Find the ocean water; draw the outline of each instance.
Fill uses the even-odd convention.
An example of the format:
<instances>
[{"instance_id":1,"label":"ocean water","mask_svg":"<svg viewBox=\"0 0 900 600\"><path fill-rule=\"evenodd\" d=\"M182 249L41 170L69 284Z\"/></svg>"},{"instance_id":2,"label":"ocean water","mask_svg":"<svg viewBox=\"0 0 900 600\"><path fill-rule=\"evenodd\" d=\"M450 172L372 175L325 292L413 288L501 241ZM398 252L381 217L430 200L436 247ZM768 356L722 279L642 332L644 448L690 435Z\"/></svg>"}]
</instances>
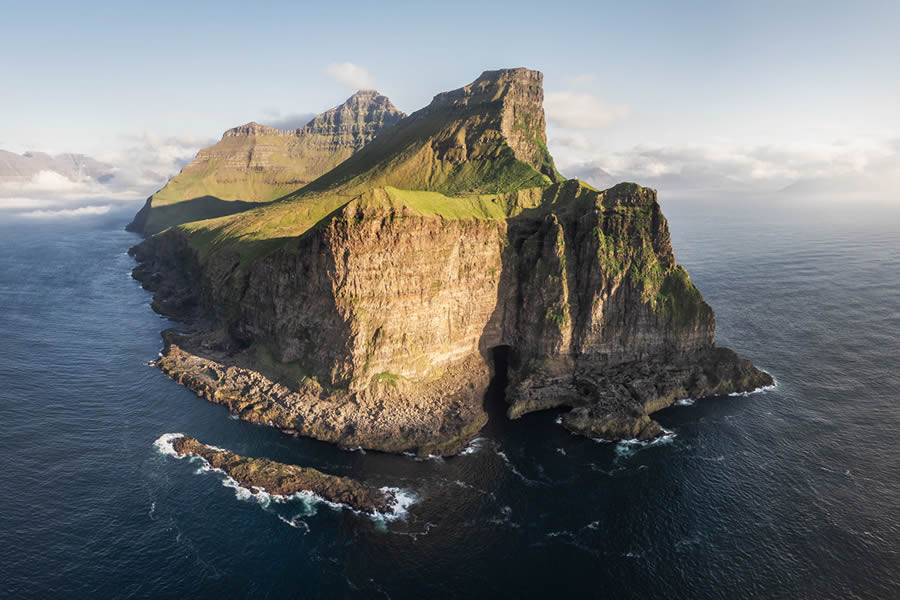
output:
<instances>
[{"instance_id":1,"label":"ocean water","mask_svg":"<svg viewBox=\"0 0 900 600\"><path fill-rule=\"evenodd\" d=\"M673 202L664 203L677 256L717 312L720 340L776 376L777 389L750 395L685 402L656 415L672 435L651 445L602 443L571 435L556 425L552 411L506 423L497 386L486 397L493 419L464 455L444 460L347 451L235 420L222 408L202 400L147 365L162 347L158 331L170 324L149 310L150 297L129 275L134 263L125 253L139 238L122 230L128 216L0 224L0 596L12 598L238 597L359 598L531 597L688 598L900 598L900 307L900 210L891 206ZM297 463L399 489L412 501L401 519L377 520L303 499L256 498L235 488L219 473L161 451L160 436L178 431L243 454Z\"/></svg>"}]
</instances>

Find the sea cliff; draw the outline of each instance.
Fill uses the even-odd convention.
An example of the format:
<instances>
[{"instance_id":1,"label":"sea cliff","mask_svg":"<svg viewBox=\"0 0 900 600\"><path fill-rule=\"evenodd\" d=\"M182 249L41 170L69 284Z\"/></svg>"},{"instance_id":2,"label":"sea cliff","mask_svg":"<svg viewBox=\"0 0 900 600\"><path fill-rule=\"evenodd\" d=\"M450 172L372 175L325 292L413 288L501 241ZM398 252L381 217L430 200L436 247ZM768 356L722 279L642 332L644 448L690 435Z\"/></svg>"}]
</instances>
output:
<instances>
[{"instance_id":1,"label":"sea cliff","mask_svg":"<svg viewBox=\"0 0 900 600\"><path fill-rule=\"evenodd\" d=\"M573 432L606 439L653 438L662 432L650 414L682 398L746 391L771 384L771 378L730 351L715 347L715 315L673 255L667 223L654 191L628 182L603 191L559 175L546 149L540 73L522 68L487 72L466 88L437 95L431 105L397 122L335 168L281 200L241 214L177 226L149 238L132 250L140 263L134 275L155 293L153 308L191 323L189 328L165 333L166 347L157 365L173 378L245 419L349 447L442 455L459 453L488 419L482 403L498 351L509 355L508 416L514 419L532 411L570 406L561 423Z\"/></svg>"}]
</instances>

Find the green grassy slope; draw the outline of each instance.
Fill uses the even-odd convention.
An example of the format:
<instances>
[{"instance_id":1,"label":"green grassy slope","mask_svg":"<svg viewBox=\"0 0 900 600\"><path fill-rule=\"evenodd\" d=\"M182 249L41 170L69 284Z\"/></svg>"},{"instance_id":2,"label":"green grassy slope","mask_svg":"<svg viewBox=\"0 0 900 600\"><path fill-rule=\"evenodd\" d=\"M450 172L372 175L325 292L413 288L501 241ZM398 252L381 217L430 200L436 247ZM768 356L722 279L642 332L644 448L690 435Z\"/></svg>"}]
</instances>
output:
<instances>
[{"instance_id":1,"label":"green grassy slope","mask_svg":"<svg viewBox=\"0 0 900 600\"><path fill-rule=\"evenodd\" d=\"M370 141L379 131L394 124L404 116L386 98L371 90L356 93L343 104L317 116L305 126L289 132L251 123L229 130L218 143L200 151L195 159L150 198L140 229L146 233L153 233L177 224L234 213L257 204L267 203L293 192L343 162Z\"/></svg>"}]
</instances>

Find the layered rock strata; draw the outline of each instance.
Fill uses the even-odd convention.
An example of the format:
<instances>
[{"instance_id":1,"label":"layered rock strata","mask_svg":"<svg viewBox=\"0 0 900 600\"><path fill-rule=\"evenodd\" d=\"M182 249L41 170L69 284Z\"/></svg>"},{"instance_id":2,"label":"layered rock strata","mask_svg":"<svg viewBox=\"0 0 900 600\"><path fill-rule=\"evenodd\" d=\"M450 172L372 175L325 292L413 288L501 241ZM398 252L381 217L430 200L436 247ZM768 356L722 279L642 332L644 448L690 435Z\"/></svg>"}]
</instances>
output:
<instances>
[{"instance_id":1,"label":"layered rock strata","mask_svg":"<svg viewBox=\"0 0 900 600\"><path fill-rule=\"evenodd\" d=\"M715 317L684 269L675 262L668 229L654 190L626 183L601 192L577 180L563 181L544 157L540 75L522 68L487 73L465 88L437 96L430 106L401 121L333 171L284 201L234 218L170 229L133 249L141 265L134 273L155 294L154 309L202 324L186 335L169 335L160 367L175 379L244 418L339 444L397 452L452 454L459 452L487 420L483 401L496 348L506 348L511 356L507 395L510 419L548 408L571 407L562 424L573 432L606 439L653 438L662 431L649 415L681 398L749 391L772 383L771 378L730 351L715 347ZM496 187L525 173L529 175L509 191ZM443 194L466 181L470 193L452 196ZM420 164L431 165L428 177L406 171ZM417 185L420 191L379 183Z\"/></svg>"},{"instance_id":2,"label":"layered rock strata","mask_svg":"<svg viewBox=\"0 0 900 600\"><path fill-rule=\"evenodd\" d=\"M274 200L302 187L341 163L372 140L381 130L394 124L405 116L384 96L375 91L365 90L356 93L341 105L316 116L308 124L293 130L281 130L253 122L227 130L221 140L213 146L200 150L195 159L185 167L160 190L150 197L128 228L144 234L152 234L178 224L237 213Z\"/></svg>"}]
</instances>

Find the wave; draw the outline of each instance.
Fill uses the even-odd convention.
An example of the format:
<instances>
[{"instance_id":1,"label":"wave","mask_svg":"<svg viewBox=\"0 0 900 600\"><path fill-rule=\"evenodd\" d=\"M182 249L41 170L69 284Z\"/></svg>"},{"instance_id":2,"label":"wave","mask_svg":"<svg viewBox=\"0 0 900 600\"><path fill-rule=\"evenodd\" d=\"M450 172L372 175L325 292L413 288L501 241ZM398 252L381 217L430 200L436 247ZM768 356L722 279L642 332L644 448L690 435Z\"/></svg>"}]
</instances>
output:
<instances>
[{"instance_id":1,"label":"wave","mask_svg":"<svg viewBox=\"0 0 900 600\"><path fill-rule=\"evenodd\" d=\"M621 457L627 457L633 455L642 449L650 446L671 444L678 435L673 431L662 428L663 435L651 440L641 440L637 439L621 440L616 443L615 453ZM594 440L599 442L604 440Z\"/></svg>"},{"instance_id":2,"label":"wave","mask_svg":"<svg viewBox=\"0 0 900 600\"><path fill-rule=\"evenodd\" d=\"M690 398L684 398L679 400L674 403L675 406L690 406L694 405L696 401L694 399Z\"/></svg>"},{"instance_id":3,"label":"wave","mask_svg":"<svg viewBox=\"0 0 900 600\"><path fill-rule=\"evenodd\" d=\"M727 395L729 396L734 397L744 397L748 396L752 394L761 393L765 393L776 389L779 385L777 379L769 372L762 370L766 373L771 376L773 380L773 384L767 386L763 386L750 391L740 392L733 392Z\"/></svg>"},{"instance_id":4,"label":"wave","mask_svg":"<svg viewBox=\"0 0 900 600\"><path fill-rule=\"evenodd\" d=\"M460 455L469 455L474 454L478 452L484 447L485 443L489 441L488 438L476 437L460 452Z\"/></svg>"},{"instance_id":5,"label":"wave","mask_svg":"<svg viewBox=\"0 0 900 600\"><path fill-rule=\"evenodd\" d=\"M288 519L281 515L277 515L280 520L292 527L298 529L302 530L305 534L310 532L310 528L308 524L303 520L298 518L305 515L297 515L289 519Z\"/></svg>"},{"instance_id":6,"label":"wave","mask_svg":"<svg viewBox=\"0 0 900 600\"><path fill-rule=\"evenodd\" d=\"M172 442L177 439L185 436L181 433L166 433L157 438L153 443L153 445L157 450L161 454L173 457L179 459L185 458L185 456L178 453L173 447Z\"/></svg>"},{"instance_id":7,"label":"wave","mask_svg":"<svg viewBox=\"0 0 900 600\"><path fill-rule=\"evenodd\" d=\"M527 485L532 486L539 486L548 485L541 481L532 479L531 479L520 472L505 453L497 447L494 452L502 459L509 470Z\"/></svg>"},{"instance_id":8,"label":"wave","mask_svg":"<svg viewBox=\"0 0 900 600\"><path fill-rule=\"evenodd\" d=\"M445 462L443 456L430 454L424 456L420 456L413 452L403 452L402 455L413 458L417 462L429 461Z\"/></svg>"},{"instance_id":9,"label":"wave","mask_svg":"<svg viewBox=\"0 0 900 600\"><path fill-rule=\"evenodd\" d=\"M346 510L381 521L392 521L406 518L410 506L419 500L411 491L396 487L381 487L379 491L392 494L394 498L389 512L384 513L377 511L373 514L360 511L346 504L332 502L308 490L299 491L287 496L267 492L264 488L253 486L249 488L243 486L223 470L212 466L207 460L200 456L179 454L172 445L172 441L185 435L181 433L167 433L160 436L153 444L159 453L179 459L187 458L192 462L199 461L200 465L195 474L214 472L222 475L222 485L233 490L237 499L243 501L255 501L266 509L273 501L280 504L292 501L301 501L305 507L305 516L315 515L317 505L324 505L336 510ZM208 446L217 450L223 449L208 444Z\"/></svg>"}]
</instances>

